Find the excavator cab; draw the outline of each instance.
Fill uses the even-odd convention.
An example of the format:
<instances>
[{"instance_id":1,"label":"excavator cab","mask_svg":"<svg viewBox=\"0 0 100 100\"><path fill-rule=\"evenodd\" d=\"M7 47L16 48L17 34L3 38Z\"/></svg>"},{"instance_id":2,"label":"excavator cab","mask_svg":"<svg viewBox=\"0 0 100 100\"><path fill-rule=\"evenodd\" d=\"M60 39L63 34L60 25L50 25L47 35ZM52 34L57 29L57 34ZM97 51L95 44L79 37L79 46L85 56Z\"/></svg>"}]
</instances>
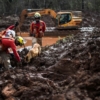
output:
<instances>
[{"instance_id":1,"label":"excavator cab","mask_svg":"<svg viewBox=\"0 0 100 100\"><path fill-rule=\"evenodd\" d=\"M74 12L74 13L70 11L71 12L67 11L60 11L62 12L58 12L57 15L58 24L56 28L59 29L75 29L79 28L80 24L82 21L81 12Z\"/></svg>"},{"instance_id":2,"label":"excavator cab","mask_svg":"<svg viewBox=\"0 0 100 100\"><path fill-rule=\"evenodd\" d=\"M71 14L69 13L67 14L62 14L57 16L60 16L58 20L59 24L58 22L58 25L62 25L71 21Z\"/></svg>"}]
</instances>

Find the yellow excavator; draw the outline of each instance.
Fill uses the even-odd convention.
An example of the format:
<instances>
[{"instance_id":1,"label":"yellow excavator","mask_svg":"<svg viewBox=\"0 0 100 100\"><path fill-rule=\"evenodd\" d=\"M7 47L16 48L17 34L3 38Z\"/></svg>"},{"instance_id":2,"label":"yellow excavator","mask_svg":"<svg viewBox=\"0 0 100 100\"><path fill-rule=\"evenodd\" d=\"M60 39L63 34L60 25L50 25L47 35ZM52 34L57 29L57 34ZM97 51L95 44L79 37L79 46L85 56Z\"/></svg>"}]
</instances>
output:
<instances>
[{"instance_id":1,"label":"yellow excavator","mask_svg":"<svg viewBox=\"0 0 100 100\"><path fill-rule=\"evenodd\" d=\"M26 18L34 16L35 12L38 12L42 15L49 15L54 19L56 19L56 25L55 29L59 30L60 29L64 29L62 30L69 29L75 29L79 28L82 22L82 11L73 11L69 10L68 12L68 10L64 11L66 10L57 12L53 11L55 10L50 9L26 9L22 10L22 11L20 15L19 24L18 28L20 29Z\"/></svg>"}]
</instances>

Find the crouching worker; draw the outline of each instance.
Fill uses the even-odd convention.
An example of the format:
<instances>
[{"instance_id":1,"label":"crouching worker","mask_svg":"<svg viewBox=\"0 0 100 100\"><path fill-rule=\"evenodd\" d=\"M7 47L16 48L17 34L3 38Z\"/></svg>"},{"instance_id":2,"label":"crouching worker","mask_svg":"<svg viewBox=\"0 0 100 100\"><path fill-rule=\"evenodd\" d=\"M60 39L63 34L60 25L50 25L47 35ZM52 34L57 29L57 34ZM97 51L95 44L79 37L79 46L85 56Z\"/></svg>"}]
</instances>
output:
<instances>
[{"instance_id":1,"label":"crouching worker","mask_svg":"<svg viewBox=\"0 0 100 100\"><path fill-rule=\"evenodd\" d=\"M18 36L16 38L15 36L15 40L13 37L13 39L9 37L3 37L0 41L0 63L4 65L3 66L7 69L11 68L12 67L10 62L10 58L9 53L10 55L9 48L11 48L15 57L18 62L19 68L21 65L21 60L19 54L17 53L16 46L22 46L24 43L24 39L22 37Z\"/></svg>"},{"instance_id":2,"label":"crouching worker","mask_svg":"<svg viewBox=\"0 0 100 100\"><path fill-rule=\"evenodd\" d=\"M9 30L11 29L7 30L6 33L1 37L3 38L4 37L8 37L13 39L14 37L15 39L16 34L14 30Z\"/></svg>"},{"instance_id":3,"label":"crouching worker","mask_svg":"<svg viewBox=\"0 0 100 100\"><path fill-rule=\"evenodd\" d=\"M41 53L41 48L40 44L36 43L34 43L33 46L29 51L25 57L25 62L28 63L29 63L31 59L37 56Z\"/></svg>"},{"instance_id":4,"label":"crouching worker","mask_svg":"<svg viewBox=\"0 0 100 100\"><path fill-rule=\"evenodd\" d=\"M13 34L15 32L17 27L19 24L17 21L15 24L10 26L6 29L4 31L0 32L0 38L3 38L1 37L7 35L8 32L12 31Z\"/></svg>"}]
</instances>

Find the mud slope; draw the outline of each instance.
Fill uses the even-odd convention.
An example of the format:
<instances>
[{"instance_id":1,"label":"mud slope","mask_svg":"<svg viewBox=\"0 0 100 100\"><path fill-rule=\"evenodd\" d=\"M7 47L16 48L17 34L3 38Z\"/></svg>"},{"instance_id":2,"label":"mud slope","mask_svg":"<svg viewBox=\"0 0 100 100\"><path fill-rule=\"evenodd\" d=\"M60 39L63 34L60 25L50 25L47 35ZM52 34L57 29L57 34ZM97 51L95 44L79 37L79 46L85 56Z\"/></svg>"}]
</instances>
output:
<instances>
[{"instance_id":1,"label":"mud slope","mask_svg":"<svg viewBox=\"0 0 100 100\"><path fill-rule=\"evenodd\" d=\"M95 29L93 33L80 33L74 36L72 35L61 40L60 40L55 44L51 46L46 47L42 49L42 54L31 61L30 64L24 64L23 62L23 67L16 68L12 69L9 71L1 72L0 75L0 92L1 90L0 96L0 100L51 100L100 100L100 30L96 29ZM20 54L25 53L24 50Z\"/></svg>"}]
</instances>

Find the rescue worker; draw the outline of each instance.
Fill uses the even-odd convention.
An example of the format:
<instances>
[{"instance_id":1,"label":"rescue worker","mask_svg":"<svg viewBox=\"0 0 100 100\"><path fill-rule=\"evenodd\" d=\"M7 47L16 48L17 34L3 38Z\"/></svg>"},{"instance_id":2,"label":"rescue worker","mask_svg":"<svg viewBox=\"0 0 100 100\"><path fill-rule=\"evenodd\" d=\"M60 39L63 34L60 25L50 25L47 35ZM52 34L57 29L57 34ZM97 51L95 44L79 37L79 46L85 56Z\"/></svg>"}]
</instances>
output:
<instances>
[{"instance_id":1,"label":"rescue worker","mask_svg":"<svg viewBox=\"0 0 100 100\"><path fill-rule=\"evenodd\" d=\"M37 41L36 42L40 44L42 47L42 38L44 35L46 29L46 25L44 21L41 20L41 16L40 13L36 12L34 15L34 21L31 23L30 28L30 35L35 37ZM34 38L33 37L33 39L34 39Z\"/></svg>"},{"instance_id":2,"label":"rescue worker","mask_svg":"<svg viewBox=\"0 0 100 100\"><path fill-rule=\"evenodd\" d=\"M14 30L15 31L17 26L20 24L17 22L15 24L10 26L6 29L4 31L0 32L0 38L6 34L8 30Z\"/></svg>"},{"instance_id":3,"label":"rescue worker","mask_svg":"<svg viewBox=\"0 0 100 100\"><path fill-rule=\"evenodd\" d=\"M9 37L13 39L14 37L15 39L16 34L14 30L12 30L8 29L4 35L1 37Z\"/></svg>"},{"instance_id":4,"label":"rescue worker","mask_svg":"<svg viewBox=\"0 0 100 100\"><path fill-rule=\"evenodd\" d=\"M18 62L19 68L21 65L21 60L19 54L17 53L16 46L22 46L24 43L24 39L22 37L18 36L14 39L7 37L3 37L0 41L0 63L3 64L6 69L10 69L8 68L12 67L10 61L10 56L9 58L10 51L9 53L9 48L11 48L15 57Z\"/></svg>"},{"instance_id":5,"label":"rescue worker","mask_svg":"<svg viewBox=\"0 0 100 100\"><path fill-rule=\"evenodd\" d=\"M8 27L7 29L16 30L16 28L19 24L19 22L16 22L15 24Z\"/></svg>"}]
</instances>

